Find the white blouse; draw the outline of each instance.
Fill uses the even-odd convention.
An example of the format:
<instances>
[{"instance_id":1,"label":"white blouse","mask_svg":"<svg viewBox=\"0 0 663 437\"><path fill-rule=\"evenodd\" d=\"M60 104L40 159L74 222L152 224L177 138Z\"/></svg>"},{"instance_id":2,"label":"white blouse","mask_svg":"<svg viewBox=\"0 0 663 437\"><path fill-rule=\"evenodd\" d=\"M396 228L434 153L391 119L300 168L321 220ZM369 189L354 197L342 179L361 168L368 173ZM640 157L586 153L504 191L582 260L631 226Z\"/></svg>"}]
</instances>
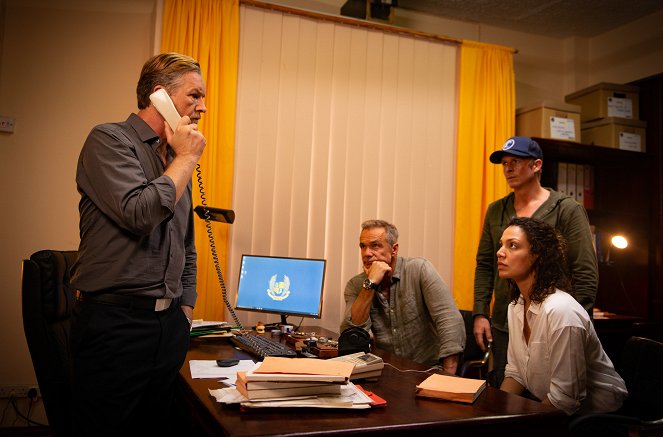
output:
<instances>
[{"instance_id":1,"label":"white blouse","mask_svg":"<svg viewBox=\"0 0 663 437\"><path fill-rule=\"evenodd\" d=\"M508 361L504 376L513 378L539 399L543 400L546 396L554 406L570 415L575 413L610 412L617 410L628 395L624 382L615 370L611 361L603 349L587 312L570 294L557 289L540 304L531 303L526 316L530 329L529 345L525 340L523 329L524 302L521 296L516 304L511 303L508 308L509 343L508 348Z\"/></svg>"}]
</instances>

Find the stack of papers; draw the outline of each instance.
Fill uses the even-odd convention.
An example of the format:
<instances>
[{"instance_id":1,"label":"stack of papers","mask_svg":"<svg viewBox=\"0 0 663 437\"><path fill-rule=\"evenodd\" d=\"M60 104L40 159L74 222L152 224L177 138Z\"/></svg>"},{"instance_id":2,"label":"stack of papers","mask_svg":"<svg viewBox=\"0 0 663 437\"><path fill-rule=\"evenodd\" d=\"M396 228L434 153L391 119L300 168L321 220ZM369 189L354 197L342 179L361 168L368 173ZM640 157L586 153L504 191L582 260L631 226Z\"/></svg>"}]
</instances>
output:
<instances>
[{"instance_id":1,"label":"stack of papers","mask_svg":"<svg viewBox=\"0 0 663 437\"><path fill-rule=\"evenodd\" d=\"M213 321L193 320L192 327L190 334L193 337L226 337L230 335L231 326L227 322L219 321Z\"/></svg>"},{"instance_id":2,"label":"stack of papers","mask_svg":"<svg viewBox=\"0 0 663 437\"><path fill-rule=\"evenodd\" d=\"M322 395L329 394L340 395L341 391L341 384L315 381L297 381L293 382L277 381L247 381L246 372L237 372L237 390L245 397L249 400L274 399L284 399L290 397L305 395Z\"/></svg>"},{"instance_id":3,"label":"stack of papers","mask_svg":"<svg viewBox=\"0 0 663 437\"><path fill-rule=\"evenodd\" d=\"M219 402L225 404L239 404L244 408L281 408L285 407L314 408L353 409L369 409L374 401L352 383L350 382L341 386L341 393L338 395L314 395L291 397L279 400L270 399L255 401L250 401L234 388L226 388L213 390L209 390L210 394Z\"/></svg>"},{"instance_id":4,"label":"stack of papers","mask_svg":"<svg viewBox=\"0 0 663 437\"><path fill-rule=\"evenodd\" d=\"M240 403L242 407L249 408L280 407L303 407L357 409L370 408L372 400L349 381L354 365L352 363L304 358L292 358L266 357L264 361L248 372L238 372L236 389L209 390L211 394L221 403Z\"/></svg>"}]
</instances>

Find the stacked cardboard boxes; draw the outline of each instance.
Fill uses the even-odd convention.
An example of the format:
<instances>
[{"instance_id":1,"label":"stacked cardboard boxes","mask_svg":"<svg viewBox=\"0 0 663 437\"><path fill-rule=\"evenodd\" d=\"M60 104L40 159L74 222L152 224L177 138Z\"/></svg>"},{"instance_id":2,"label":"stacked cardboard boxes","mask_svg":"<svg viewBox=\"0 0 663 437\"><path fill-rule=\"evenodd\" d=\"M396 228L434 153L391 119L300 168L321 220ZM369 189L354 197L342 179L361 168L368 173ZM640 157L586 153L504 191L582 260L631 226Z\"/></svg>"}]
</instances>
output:
<instances>
[{"instance_id":1,"label":"stacked cardboard boxes","mask_svg":"<svg viewBox=\"0 0 663 437\"><path fill-rule=\"evenodd\" d=\"M639 88L635 86L606 83L600 83L565 96L565 102L581 106L581 143L633 151L646 152L646 122L639 120Z\"/></svg>"},{"instance_id":2,"label":"stacked cardboard boxes","mask_svg":"<svg viewBox=\"0 0 663 437\"><path fill-rule=\"evenodd\" d=\"M563 103L551 101L544 101L537 104L516 109L516 131L517 135L524 136L557 139L580 142L581 123L580 114L581 108L577 105Z\"/></svg>"}]
</instances>

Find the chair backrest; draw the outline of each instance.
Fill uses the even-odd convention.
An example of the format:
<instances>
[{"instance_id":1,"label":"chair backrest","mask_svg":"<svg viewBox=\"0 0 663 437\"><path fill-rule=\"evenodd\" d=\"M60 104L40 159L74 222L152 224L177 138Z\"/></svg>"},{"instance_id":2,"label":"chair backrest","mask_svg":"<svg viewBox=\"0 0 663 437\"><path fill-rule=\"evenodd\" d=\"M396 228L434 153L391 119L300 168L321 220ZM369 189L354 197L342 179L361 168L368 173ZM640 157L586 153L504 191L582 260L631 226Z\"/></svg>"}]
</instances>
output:
<instances>
[{"instance_id":1,"label":"chair backrest","mask_svg":"<svg viewBox=\"0 0 663 437\"><path fill-rule=\"evenodd\" d=\"M56 436L71 436L71 380L72 368L70 335L74 312L74 291L69 283L70 269L76 259L77 251L42 250L35 253L28 260L23 260L22 277L22 309L24 330L51 431Z\"/></svg>"},{"instance_id":2,"label":"chair backrest","mask_svg":"<svg viewBox=\"0 0 663 437\"><path fill-rule=\"evenodd\" d=\"M625 382L629 395L621 412L630 416L638 417L643 420L654 420L663 418L663 403L660 399L663 392L663 343L640 337L632 337L626 342L622 353L618 372Z\"/></svg>"},{"instance_id":3,"label":"chair backrest","mask_svg":"<svg viewBox=\"0 0 663 437\"><path fill-rule=\"evenodd\" d=\"M476 378L481 379L485 379L488 371L488 366L486 352L482 351L477 343L473 333L473 327L474 319L472 311L464 310L460 310L461 316L463 317L466 335L466 342L464 351L460 361L457 373L459 376Z\"/></svg>"}]
</instances>

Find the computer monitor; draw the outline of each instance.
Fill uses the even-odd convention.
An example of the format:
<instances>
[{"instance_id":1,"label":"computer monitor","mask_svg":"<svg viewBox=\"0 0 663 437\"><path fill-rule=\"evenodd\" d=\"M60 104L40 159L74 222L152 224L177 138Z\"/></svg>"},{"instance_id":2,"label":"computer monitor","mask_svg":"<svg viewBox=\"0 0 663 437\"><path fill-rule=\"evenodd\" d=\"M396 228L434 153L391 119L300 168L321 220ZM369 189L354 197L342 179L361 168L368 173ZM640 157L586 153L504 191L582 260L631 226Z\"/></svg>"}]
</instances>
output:
<instances>
[{"instance_id":1,"label":"computer monitor","mask_svg":"<svg viewBox=\"0 0 663 437\"><path fill-rule=\"evenodd\" d=\"M281 315L281 323L285 325L287 316L295 316L317 318L321 317L326 260L322 259L295 258L287 257L248 255L242 255L235 307L237 309L277 314Z\"/></svg>"}]
</instances>

